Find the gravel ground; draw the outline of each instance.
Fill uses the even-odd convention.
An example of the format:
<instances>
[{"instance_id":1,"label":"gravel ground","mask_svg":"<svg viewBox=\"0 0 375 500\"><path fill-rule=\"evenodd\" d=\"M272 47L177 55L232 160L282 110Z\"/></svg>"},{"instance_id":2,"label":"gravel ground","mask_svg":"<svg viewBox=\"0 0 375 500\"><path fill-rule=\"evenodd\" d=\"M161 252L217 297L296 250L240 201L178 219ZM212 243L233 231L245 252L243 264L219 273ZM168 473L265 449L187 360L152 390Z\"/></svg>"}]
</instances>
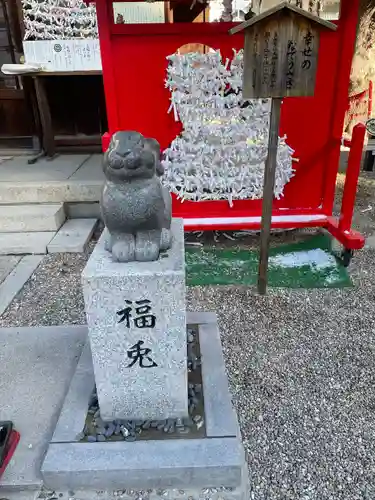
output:
<instances>
[{"instance_id":1,"label":"gravel ground","mask_svg":"<svg viewBox=\"0 0 375 500\"><path fill-rule=\"evenodd\" d=\"M238 287L196 287L187 290L188 309L216 311L219 317L223 345L234 403L239 416L251 474L251 500L358 500L375 498L375 298L374 250L365 250L357 253L351 267L351 273L356 286L352 289L306 290L272 289L266 298L257 296L253 289ZM80 274L89 253L82 255L49 255L1 319L0 326L10 326L84 323L85 319L80 284ZM361 178L355 225L369 235L375 231L375 210L372 206L375 190L374 175Z\"/></svg>"}]
</instances>

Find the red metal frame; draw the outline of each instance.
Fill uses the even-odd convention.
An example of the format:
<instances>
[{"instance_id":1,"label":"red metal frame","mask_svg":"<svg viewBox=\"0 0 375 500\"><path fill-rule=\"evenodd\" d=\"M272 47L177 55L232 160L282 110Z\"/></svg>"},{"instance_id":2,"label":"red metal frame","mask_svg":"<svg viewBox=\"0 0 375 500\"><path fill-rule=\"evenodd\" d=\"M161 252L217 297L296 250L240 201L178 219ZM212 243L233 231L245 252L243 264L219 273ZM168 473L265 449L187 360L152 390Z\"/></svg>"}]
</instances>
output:
<instances>
[{"instance_id":1,"label":"red metal frame","mask_svg":"<svg viewBox=\"0 0 375 500\"><path fill-rule=\"evenodd\" d=\"M355 45L359 0L341 0L341 13L337 31L324 31L321 35L319 58L315 92L314 97L285 99L282 107L280 135L286 134L299 162L295 163L296 175L285 187L285 196L280 200L274 200L272 228L285 228L315 226L326 227L346 248L357 249L363 246L364 238L350 228L355 198L365 131L362 126L356 126L350 145L350 155L340 220L336 221L332 216L344 118L347 110L351 63ZM170 94L164 85L167 63L166 56L173 53L180 47L188 43L201 43L220 50L224 59L232 56L232 48L239 49L243 47L243 32L230 36L227 31L236 23L195 23L114 25L112 0L96 0L109 128L109 132L103 136L103 150L107 149L110 136L118 130L132 129L157 139L164 150L181 130L181 124L174 122L172 114L167 114L170 102ZM232 208L226 201L182 202L173 195L173 216L183 218L186 230L233 229L260 229L261 200L234 201Z\"/></svg>"}]
</instances>

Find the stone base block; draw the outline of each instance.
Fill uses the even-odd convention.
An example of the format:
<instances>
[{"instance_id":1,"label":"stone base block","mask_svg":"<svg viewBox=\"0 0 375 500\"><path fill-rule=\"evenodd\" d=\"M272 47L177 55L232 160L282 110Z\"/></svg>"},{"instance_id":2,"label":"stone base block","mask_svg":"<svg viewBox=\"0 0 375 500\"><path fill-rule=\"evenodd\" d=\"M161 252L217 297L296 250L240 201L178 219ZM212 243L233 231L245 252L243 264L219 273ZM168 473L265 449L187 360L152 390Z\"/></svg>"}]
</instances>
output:
<instances>
[{"instance_id":1,"label":"stone base block","mask_svg":"<svg viewBox=\"0 0 375 500\"><path fill-rule=\"evenodd\" d=\"M235 488L231 487L216 487L176 489L164 489L160 488L156 489L140 490L129 489L123 490L102 491L96 490L79 490L74 491L74 496L72 496L73 491L55 490L50 492L51 498L68 498L72 500L167 500L247 500L249 496L249 491L248 476L246 468L244 468L241 485Z\"/></svg>"},{"instance_id":2,"label":"stone base block","mask_svg":"<svg viewBox=\"0 0 375 500\"><path fill-rule=\"evenodd\" d=\"M85 500L89 498L87 491L100 490L106 494L103 498L155 498L159 496L171 498L214 498L214 493L219 498L245 500L248 477L245 456L241 440L237 418L232 406L228 385L216 316L209 313L192 313L187 316L187 324L198 324L202 371L206 436L202 438L187 438L159 440L141 440L134 442L117 441L100 443L77 442L84 426L90 399L95 383L89 345L83 351L61 412L60 417L42 467L42 473L46 486L58 491L77 491L75 498Z\"/></svg>"},{"instance_id":3,"label":"stone base block","mask_svg":"<svg viewBox=\"0 0 375 500\"><path fill-rule=\"evenodd\" d=\"M187 416L187 381L185 279L184 242L183 220L174 219L171 226L172 246L167 252L162 253L158 261L120 263L113 260L112 254L105 249L105 243L108 233L104 230L82 274L83 289L96 384L102 419L106 421L117 419L139 420L143 419L163 419Z\"/></svg>"}]
</instances>

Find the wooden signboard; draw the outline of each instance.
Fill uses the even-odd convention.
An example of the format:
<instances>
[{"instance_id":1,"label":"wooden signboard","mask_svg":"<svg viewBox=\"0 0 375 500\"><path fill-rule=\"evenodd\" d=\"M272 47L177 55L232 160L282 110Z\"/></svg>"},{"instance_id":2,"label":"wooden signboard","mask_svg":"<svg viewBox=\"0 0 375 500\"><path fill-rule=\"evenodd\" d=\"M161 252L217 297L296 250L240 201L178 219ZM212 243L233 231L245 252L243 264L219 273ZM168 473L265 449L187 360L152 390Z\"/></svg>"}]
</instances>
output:
<instances>
[{"instance_id":1,"label":"wooden signboard","mask_svg":"<svg viewBox=\"0 0 375 500\"><path fill-rule=\"evenodd\" d=\"M270 233L272 221L272 211L278 143L278 137L282 98L288 96L309 96L314 94L320 34L321 28L336 29L336 25L305 11L286 2L282 2L277 6L249 20L230 30L231 34L244 30L245 34L244 52L243 99L262 98L272 98L267 159L265 165L263 194L258 283L258 290L260 294L266 294Z\"/></svg>"},{"instance_id":2,"label":"wooden signboard","mask_svg":"<svg viewBox=\"0 0 375 500\"><path fill-rule=\"evenodd\" d=\"M232 29L230 33L234 33L245 30L243 93L244 99L272 97L278 98L289 96L310 96L314 94L320 34L322 28L336 29L336 25L321 19L316 16L286 2L285 2L247 21Z\"/></svg>"}]
</instances>

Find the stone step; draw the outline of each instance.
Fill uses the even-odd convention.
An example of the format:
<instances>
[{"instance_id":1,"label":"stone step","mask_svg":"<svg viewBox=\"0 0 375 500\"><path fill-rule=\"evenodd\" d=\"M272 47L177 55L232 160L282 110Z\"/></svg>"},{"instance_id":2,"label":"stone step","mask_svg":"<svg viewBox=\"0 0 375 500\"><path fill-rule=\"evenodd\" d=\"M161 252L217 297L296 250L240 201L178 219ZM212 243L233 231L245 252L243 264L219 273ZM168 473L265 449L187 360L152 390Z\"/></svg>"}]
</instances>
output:
<instances>
[{"instance_id":1,"label":"stone step","mask_svg":"<svg viewBox=\"0 0 375 500\"><path fill-rule=\"evenodd\" d=\"M1 233L0 231L0 255L40 254L47 254L47 246L55 235L55 232L43 232Z\"/></svg>"},{"instance_id":2,"label":"stone step","mask_svg":"<svg viewBox=\"0 0 375 500\"><path fill-rule=\"evenodd\" d=\"M54 231L58 230L66 219L63 203L56 204L12 204L0 206L0 233L39 232Z\"/></svg>"},{"instance_id":3,"label":"stone step","mask_svg":"<svg viewBox=\"0 0 375 500\"><path fill-rule=\"evenodd\" d=\"M47 248L49 253L69 252L74 253L83 252L91 238L97 222L97 219L71 219L66 222L57 233L50 243L49 243Z\"/></svg>"},{"instance_id":4,"label":"stone step","mask_svg":"<svg viewBox=\"0 0 375 500\"><path fill-rule=\"evenodd\" d=\"M39 203L53 203L68 202L72 203L81 202L98 202L102 191L103 181L94 179L95 180L39 181L9 182L0 182L0 204Z\"/></svg>"}]
</instances>

